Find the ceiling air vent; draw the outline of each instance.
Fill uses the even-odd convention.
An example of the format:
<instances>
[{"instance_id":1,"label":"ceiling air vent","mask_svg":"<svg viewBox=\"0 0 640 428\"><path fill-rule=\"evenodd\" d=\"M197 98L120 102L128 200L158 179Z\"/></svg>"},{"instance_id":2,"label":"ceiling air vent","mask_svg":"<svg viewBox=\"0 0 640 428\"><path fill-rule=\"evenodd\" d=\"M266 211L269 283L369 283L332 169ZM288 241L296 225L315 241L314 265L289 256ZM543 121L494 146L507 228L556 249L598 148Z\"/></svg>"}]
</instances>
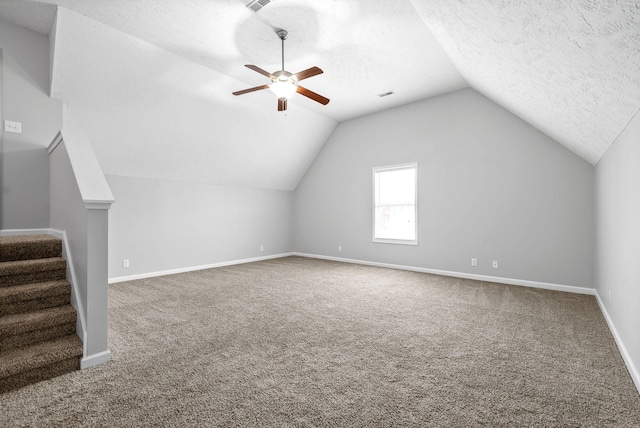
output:
<instances>
[{"instance_id":1,"label":"ceiling air vent","mask_svg":"<svg viewBox=\"0 0 640 428\"><path fill-rule=\"evenodd\" d=\"M256 12L268 4L273 0L252 0L246 7Z\"/></svg>"}]
</instances>

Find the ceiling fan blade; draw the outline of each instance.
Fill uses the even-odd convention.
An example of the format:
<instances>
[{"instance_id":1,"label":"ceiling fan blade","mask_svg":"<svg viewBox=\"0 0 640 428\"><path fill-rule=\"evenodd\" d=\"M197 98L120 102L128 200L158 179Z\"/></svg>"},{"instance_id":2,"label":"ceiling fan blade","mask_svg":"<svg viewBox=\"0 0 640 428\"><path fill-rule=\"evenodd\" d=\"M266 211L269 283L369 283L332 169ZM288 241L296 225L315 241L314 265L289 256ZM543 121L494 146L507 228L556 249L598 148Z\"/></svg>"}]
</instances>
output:
<instances>
[{"instance_id":1,"label":"ceiling fan blade","mask_svg":"<svg viewBox=\"0 0 640 428\"><path fill-rule=\"evenodd\" d=\"M330 100L327 98L320 95L301 86L297 86L296 91L297 92L311 99L324 105L328 104Z\"/></svg>"},{"instance_id":2,"label":"ceiling fan blade","mask_svg":"<svg viewBox=\"0 0 640 428\"><path fill-rule=\"evenodd\" d=\"M310 68L303 71L297 73L292 76L295 80L300 81L307 78L312 77L319 74L321 74L324 72L318 67L314 67L316 66Z\"/></svg>"},{"instance_id":3,"label":"ceiling fan blade","mask_svg":"<svg viewBox=\"0 0 640 428\"><path fill-rule=\"evenodd\" d=\"M263 86L259 86L250 88L247 89L234 92L233 91L233 95L240 95L256 91L269 88L269 85L261 85Z\"/></svg>"},{"instance_id":4,"label":"ceiling fan blade","mask_svg":"<svg viewBox=\"0 0 640 428\"><path fill-rule=\"evenodd\" d=\"M271 79L275 78L274 77L272 74L254 65L247 64L244 66L255 71Z\"/></svg>"},{"instance_id":5,"label":"ceiling fan blade","mask_svg":"<svg viewBox=\"0 0 640 428\"><path fill-rule=\"evenodd\" d=\"M278 101L278 111L283 111L287 109L287 99L285 98L279 98Z\"/></svg>"}]
</instances>

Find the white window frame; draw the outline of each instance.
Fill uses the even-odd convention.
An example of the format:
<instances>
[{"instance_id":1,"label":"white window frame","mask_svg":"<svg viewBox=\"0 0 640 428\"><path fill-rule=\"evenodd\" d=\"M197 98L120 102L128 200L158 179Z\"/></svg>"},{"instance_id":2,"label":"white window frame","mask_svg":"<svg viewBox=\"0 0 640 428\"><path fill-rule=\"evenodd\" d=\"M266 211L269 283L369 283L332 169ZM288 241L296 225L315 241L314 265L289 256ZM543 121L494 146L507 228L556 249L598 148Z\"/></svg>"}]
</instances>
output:
<instances>
[{"instance_id":1,"label":"white window frame","mask_svg":"<svg viewBox=\"0 0 640 428\"><path fill-rule=\"evenodd\" d=\"M402 164L377 167L372 168L372 233L372 242L377 243L382 243L408 245L418 245L418 163L416 162ZM382 172L397 170L401 170L404 169L415 169L415 183L414 187L415 193L414 197L415 239L411 240L399 239L376 238L376 194L376 174Z\"/></svg>"}]
</instances>

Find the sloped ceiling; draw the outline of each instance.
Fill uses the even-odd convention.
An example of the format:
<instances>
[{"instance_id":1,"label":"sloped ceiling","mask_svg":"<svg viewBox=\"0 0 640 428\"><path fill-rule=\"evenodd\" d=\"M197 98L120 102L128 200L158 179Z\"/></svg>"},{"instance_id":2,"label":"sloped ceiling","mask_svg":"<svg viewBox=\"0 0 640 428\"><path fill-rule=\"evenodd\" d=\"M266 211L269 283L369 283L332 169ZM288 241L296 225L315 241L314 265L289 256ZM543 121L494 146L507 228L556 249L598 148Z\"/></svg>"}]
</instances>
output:
<instances>
[{"instance_id":1,"label":"sloped ceiling","mask_svg":"<svg viewBox=\"0 0 640 428\"><path fill-rule=\"evenodd\" d=\"M640 108L640 3L636 0L566 0L562 1L482 0L466 1L432 0L426 1L410 0L459 70L472 87L530 123L590 162L595 164Z\"/></svg>"},{"instance_id":2,"label":"sloped ceiling","mask_svg":"<svg viewBox=\"0 0 640 428\"><path fill-rule=\"evenodd\" d=\"M0 19L13 23L32 30L47 35L50 33L55 16L55 4L43 3L34 1L4 0L0 2Z\"/></svg>"},{"instance_id":3,"label":"sloped ceiling","mask_svg":"<svg viewBox=\"0 0 640 428\"><path fill-rule=\"evenodd\" d=\"M145 1L115 0L56 0L57 3L121 31L156 45L243 82L238 89L267 83L265 77L246 68L243 64L255 64L268 71L281 69L281 43L275 33L275 28L284 28L290 33L285 45L285 68L293 73L317 65L325 73L304 82L306 87L331 99L330 105L322 106L301 96L293 97L292 102L336 121L341 121L368 113L466 87L466 83L409 2L380 0L319 1L315 0L275 0L256 13L245 7L249 0L192 0L187 4L180 0ZM269 100L271 106L277 105L272 95L266 92L244 96ZM376 95L393 90L394 96L381 99Z\"/></svg>"},{"instance_id":4,"label":"sloped ceiling","mask_svg":"<svg viewBox=\"0 0 640 428\"><path fill-rule=\"evenodd\" d=\"M60 8L57 13L55 37L54 72L51 91L54 97L65 100L63 123L65 128L83 132L88 136L104 172L110 175L212 183L223 185L288 190L293 190L336 125L335 121L303 108L291 108L283 114L275 110L272 98L266 97L266 102L234 97L231 92L243 83L221 73L114 29L68 9Z\"/></svg>"},{"instance_id":5,"label":"sloped ceiling","mask_svg":"<svg viewBox=\"0 0 640 428\"><path fill-rule=\"evenodd\" d=\"M56 44L54 95L65 99L70 123L114 136L92 138L100 161L107 173L293 189L337 122L470 86L502 105L590 162L595 164L640 107L640 3L627 0L569 0L561 2L508 0L322 0L274 0L257 13L244 7L249 0L136 1L124 0L47 0L39 2L7 0L0 3L0 18L46 33L52 4L62 5L68 18ZM285 67L293 73L317 64L325 73L305 81L303 85L332 99L325 107L296 94L285 116L275 111L276 98L266 90L233 98L229 92L266 83L264 77L242 66L253 63L271 72L280 69L280 42L273 29L278 27L290 31L285 46ZM97 113L105 113L124 126L116 131L100 121ZM171 105L165 105L156 88L164 88ZM152 117L140 113L151 105L157 110ZM395 94L382 98L376 95L390 91Z\"/></svg>"}]
</instances>

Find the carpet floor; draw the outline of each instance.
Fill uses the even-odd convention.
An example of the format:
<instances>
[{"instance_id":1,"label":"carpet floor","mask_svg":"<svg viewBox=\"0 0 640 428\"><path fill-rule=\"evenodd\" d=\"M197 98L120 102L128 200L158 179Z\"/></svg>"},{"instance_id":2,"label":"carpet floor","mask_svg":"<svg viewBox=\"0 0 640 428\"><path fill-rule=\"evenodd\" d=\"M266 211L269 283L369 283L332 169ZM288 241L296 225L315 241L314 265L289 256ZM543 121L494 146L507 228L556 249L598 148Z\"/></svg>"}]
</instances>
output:
<instances>
[{"instance_id":1,"label":"carpet floor","mask_svg":"<svg viewBox=\"0 0 640 428\"><path fill-rule=\"evenodd\" d=\"M0 426L87 427L91 426L164 427L204 426L313 427L640 427L640 398L593 296L581 295L296 257L271 260L110 285L110 348L114 358L108 363L0 395Z\"/></svg>"}]
</instances>

